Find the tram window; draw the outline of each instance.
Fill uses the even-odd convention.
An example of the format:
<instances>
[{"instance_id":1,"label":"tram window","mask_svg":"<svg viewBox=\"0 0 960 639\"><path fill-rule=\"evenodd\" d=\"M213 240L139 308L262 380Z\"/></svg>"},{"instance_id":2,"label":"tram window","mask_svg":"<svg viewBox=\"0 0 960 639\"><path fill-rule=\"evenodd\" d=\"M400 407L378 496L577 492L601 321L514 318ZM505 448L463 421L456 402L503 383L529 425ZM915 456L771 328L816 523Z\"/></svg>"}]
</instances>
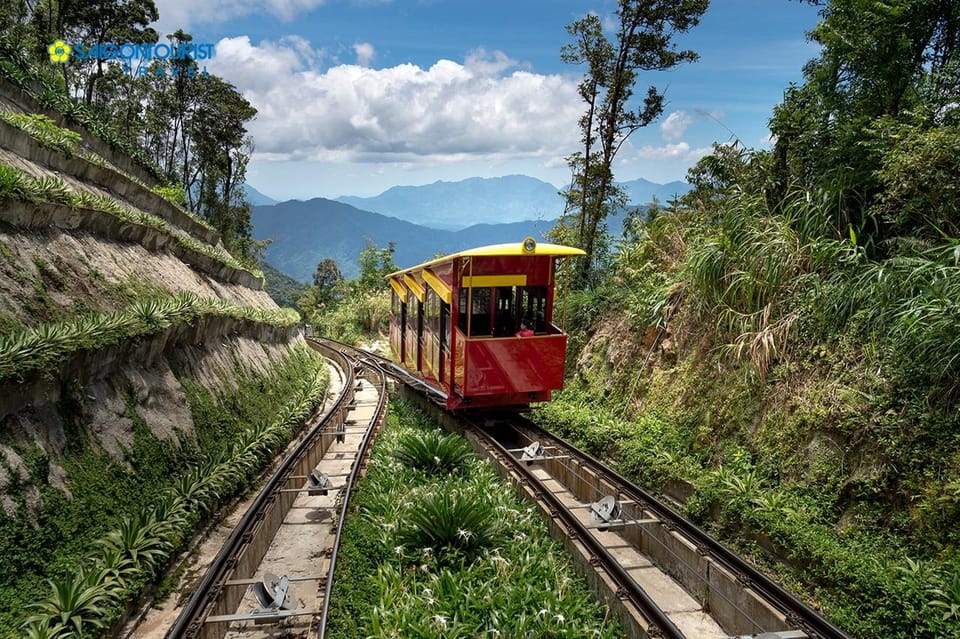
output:
<instances>
[{"instance_id":1,"label":"tram window","mask_svg":"<svg viewBox=\"0 0 960 639\"><path fill-rule=\"evenodd\" d=\"M436 334L440 332L440 299L433 290L428 290L427 293L425 308L426 327Z\"/></svg>"},{"instance_id":2,"label":"tram window","mask_svg":"<svg viewBox=\"0 0 960 639\"><path fill-rule=\"evenodd\" d=\"M465 335L467 332L468 302L468 297L469 289L465 288L461 288L459 293L458 316L458 327Z\"/></svg>"},{"instance_id":3,"label":"tram window","mask_svg":"<svg viewBox=\"0 0 960 639\"><path fill-rule=\"evenodd\" d=\"M521 321L538 333L547 331L546 316L547 286L529 286L523 288L521 292Z\"/></svg>"},{"instance_id":4,"label":"tram window","mask_svg":"<svg viewBox=\"0 0 960 639\"><path fill-rule=\"evenodd\" d=\"M449 351L449 339L447 335L448 328L450 324L451 306L441 301L440 328L440 342L444 351Z\"/></svg>"},{"instance_id":5,"label":"tram window","mask_svg":"<svg viewBox=\"0 0 960 639\"><path fill-rule=\"evenodd\" d=\"M491 293L491 289L487 288L472 288L472 307L470 333L471 337L484 336L491 336L491 331L490 311Z\"/></svg>"},{"instance_id":6,"label":"tram window","mask_svg":"<svg viewBox=\"0 0 960 639\"><path fill-rule=\"evenodd\" d=\"M499 337L512 335L516 332L518 325L515 311L516 295L515 287L496 287L495 328L494 335Z\"/></svg>"}]
</instances>

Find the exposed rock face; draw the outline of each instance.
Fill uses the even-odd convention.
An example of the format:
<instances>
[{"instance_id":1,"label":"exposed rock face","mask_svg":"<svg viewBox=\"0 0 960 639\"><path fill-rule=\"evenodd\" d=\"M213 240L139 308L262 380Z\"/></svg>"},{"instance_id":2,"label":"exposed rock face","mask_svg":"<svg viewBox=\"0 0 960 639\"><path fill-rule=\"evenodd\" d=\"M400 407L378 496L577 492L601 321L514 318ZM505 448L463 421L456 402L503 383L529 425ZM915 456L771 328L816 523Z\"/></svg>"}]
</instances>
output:
<instances>
[{"instance_id":1,"label":"exposed rock face","mask_svg":"<svg viewBox=\"0 0 960 639\"><path fill-rule=\"evenodd\" d=\"M49 150L21 130L0 121L0 162L35 178L58 178L70 191L110 197L125 209L147 214L158 223L140 224L105 211L72 208L60 204L0 199L0 333L13 334L74 319L80 315L127 311L137 300L169 297L182 291L252 309L277 309L257 276L237 266L223 250L216 232L197 222L143 185L150 178L125 158L113 156L95 161ZM133 448L135 420L141 420L159 440L174 442L195 436L193 418L181 381L189 379L213 391L235 387L240 373L269 371L294 344L303 343L298 330L224 316L204 315L187 324L174 325L149 335L90 351L78 350L27 379L0 379L0 504L11 517L21 512L8 492L15 488L32 513L42 508L32 475L28 454L47 456L47 482L69 493L69 479L60 460L69 453L68 432L80 431L86 441L122 463ZM0 108L29 111L37 108L27 97L0 81ZM104 146L84 132L85 147L103 153Z\"/></svg>"}]
</instances>

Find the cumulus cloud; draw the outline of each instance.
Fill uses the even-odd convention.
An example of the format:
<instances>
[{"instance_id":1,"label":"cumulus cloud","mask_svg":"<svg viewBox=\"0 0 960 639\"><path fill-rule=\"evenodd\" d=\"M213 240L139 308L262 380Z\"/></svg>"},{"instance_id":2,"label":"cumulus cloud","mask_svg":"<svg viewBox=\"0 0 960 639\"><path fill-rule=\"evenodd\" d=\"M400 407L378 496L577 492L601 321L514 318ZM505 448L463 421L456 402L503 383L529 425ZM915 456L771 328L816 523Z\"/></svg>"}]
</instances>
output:
<instances>
[{"instance_id":1,"label":"cumulus cloud","mask_svg":"<svg viewBox=\"0 0 960 639\"><path fill-rule=\"evenodd\" d=\"M410 63L382 69L342 64L322 71L315 65L322 52L304 53L302 41L254 44L245 36L221 40L209 69L236 85L259 111L250 126L259 159L303 159L333 161L390 162L518 157L550 158L566 154L578 144L577 120L582 109L574 80L556 75L541 75L522 70L502 73L516 64L501 52L474 51L463 64L442 59L426 69Z\"/></svg>"},{"instance_id":2,"label":"cumulus cloud","mask_svg":"<svg viewBox=\"0 0 960 639\"><path fill-rule=\"evenodd\" d=\"M693 118L683 111L673 111L660 125L661 133L664 139L670 142L678 140L683 136L686 130L693 122Z\"/></svg>"},{"instance_id":3,"label":"cumulus cloud","mask_svg":"<svg viewBox=\"0 0 960 639\"><path fill-rule=\"evenodd\" d=\"M691 148L687 142L680 142L678 143L669 143L660 147L655 147L650 145L646 145L637 149L637 157L645 159L668 159L688 161L695 161L708 154L712 151L711 147Z\"/></svg>"},{"instance_id":4,"label":"cumulus cloud","mask_svg":"<svg viewBox=\"0 0 960 639\"><path fill-rule=\"evenodd\" d=\"M364 42L353 44L353 48L357 58L357 64L362 67L368 67L374 58L375 50L372 44Z\"/></svg>"}]
</instances>

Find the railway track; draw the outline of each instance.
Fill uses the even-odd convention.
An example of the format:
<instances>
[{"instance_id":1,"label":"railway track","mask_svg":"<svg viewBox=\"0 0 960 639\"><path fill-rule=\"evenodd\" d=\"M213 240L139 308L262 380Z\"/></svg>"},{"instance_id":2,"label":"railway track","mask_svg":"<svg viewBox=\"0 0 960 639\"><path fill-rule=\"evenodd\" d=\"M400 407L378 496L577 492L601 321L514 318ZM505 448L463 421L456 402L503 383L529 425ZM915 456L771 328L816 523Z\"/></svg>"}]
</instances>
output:
<instances>
[{"instance_id":1,"label":"railway track","mask_svg":"<svg viewBox=\"0 0 960 639\"><path fill-rule=\"evenodd\" d=\"M265 614L238 610L253 599L247 589L263 580L253 576L271 571L268 547L297 496L312 489L303 483L311 471L316 474L337 440L349 434L363 436L342 489L340 507L345 509L353 481L362 470L367 450L385 414L386 378L392 377L413 391L413 397L449 428L465 435L523 494L534 501L546 517L554 535L561 538L597 594L607 602L632 637L662 637L670 639L723 639L734 637L773 639L850 639L846 634L787 592L783 588L654 497L600 462L518 415L490 415L460 419L442 410L444 396L389 360L330 340L310 339L309 344L329 357L343 372L345 391L281 466L224 547L181 616L166 636L172 639L271 636L256 629L264 622L276 624L300 617L295 628L324 639L326 617L343 518L338 515L322 571L287 581L287 588L298 579L317 584L316 607L305 603ZM376 408L363 429L347 415L359 405L350 392L365 386L355 380L354 368L376 381Z\"/></svg>"},{"instance_id":2,"label":"railway track","mask_svg":"<svg viewBox=\"0 0 960 639\"><path fill-rule=\"evenodd\" d=\"M619 607L639 628L638 635L674 639L742 636L784 639L850 639L845 633L797 599L775 582L675 512L671 508L597 460L556 437L519 415L466 423L464 433L538 503L555 528L600 571Z\"/></svg>"},{"instance_id":3,"label":"railway track","mask_svg":"<svg viewBox=\"0 0 960 639\"><path fill-rule=\"evenodd\" d=\"M848 635L747 562L678 514L673 509L594 458L516 414L491 415L460 419L436 408L437 397L425 399L416 392L411 396L448 428L464 434L524 496L536 502L556 537L562 540L579 564L594 590L617 613L631 637L662 637L670 639L724 639L735 637L773 639L849 639Z\"/></svg>"},{"instance_id":4,"label":"railway track","mask_svg":"<svg viewBox=\"0 0 960 639\"><path fill-rule=\"evenodd\" d=\"M281 625L285 631L313 632L324 638L328 606L345 512L353 485L362 472L373 441L386 415L386 377L375 363L358 355L358 351L327 340L315 339L308 342L340 370L341 393L282 462L255 499L212 563L179 617L165 636L170 639L275 636ZM300 548L307 533L313 545L309 556L284 556L284 537L300 537Z\"/></svg>"}]
</instances>

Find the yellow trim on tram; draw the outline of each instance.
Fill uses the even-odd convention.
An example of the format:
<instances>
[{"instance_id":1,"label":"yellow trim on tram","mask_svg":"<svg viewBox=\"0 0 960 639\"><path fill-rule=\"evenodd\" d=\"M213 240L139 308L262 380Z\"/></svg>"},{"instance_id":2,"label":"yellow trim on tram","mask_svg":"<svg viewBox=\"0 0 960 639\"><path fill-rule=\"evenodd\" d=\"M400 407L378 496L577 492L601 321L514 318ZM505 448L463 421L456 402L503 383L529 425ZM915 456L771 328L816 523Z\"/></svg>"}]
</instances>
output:
<instances>
[{"instance_id":1,"label":"yellow trim on tram","mask_svg":"<svg viewBox=\"0 0 960 639\"><path fill-rule=\"evenodd\" d=\"M403 277L404 282L415 295L420 302L424 302L424 297L425 291L419 282L414 278L408 274L404 274Z\"/></svg>"},{"instance_id":2,"label":"yellow trim on tram","mask_svg":"<svg viewBox=\"0 0 960 639\"><path fill-rule=\"evenodd\" d=\"M394 291L403 302L406 302L407 297L406 290L403 284L393 277L389 279L390 284Z\"/></svg>"},{"instance_id":3,"label":"yellow trim on tram","mask_svg":"<svg viewBox=\"0 0 960 639\"><path fill-rule=\"evenodd\" d=\"M432 272L426 269L421 272L421 274L424 280L437 294L446 304L450 305L452 302L452 292L449 286Z\"/></svg>"},{"instance_id":4,"label":"yellow trim on tram","mask_svg":"<svg viewBox=\"0 0 960 639\"><path fill-rule=\"evenodd\" d=\"M478 288L493 287L522 286L527 286L527 274L518 274L516 275L496 275L474 276L463 276L462 281L462 287L474 287Z\"/></svg>"},{"instance_id":5,"label":"yellow trim on tram","mask_svg":"<svg viewBox=\"0 0 960 639\"><path fill-rule=\"evenodd\" d=\"M549 256L560 257L585 255L584 251L574 247L545 243L535 243L533 250L526 250L523 242L503 244L480 247L444 256L406 269L402 269L388 275L388 277L398 276L404 273L416 272L434 265L450 262L456 258L508 256Z\"/></svg>"}]
</instances>

